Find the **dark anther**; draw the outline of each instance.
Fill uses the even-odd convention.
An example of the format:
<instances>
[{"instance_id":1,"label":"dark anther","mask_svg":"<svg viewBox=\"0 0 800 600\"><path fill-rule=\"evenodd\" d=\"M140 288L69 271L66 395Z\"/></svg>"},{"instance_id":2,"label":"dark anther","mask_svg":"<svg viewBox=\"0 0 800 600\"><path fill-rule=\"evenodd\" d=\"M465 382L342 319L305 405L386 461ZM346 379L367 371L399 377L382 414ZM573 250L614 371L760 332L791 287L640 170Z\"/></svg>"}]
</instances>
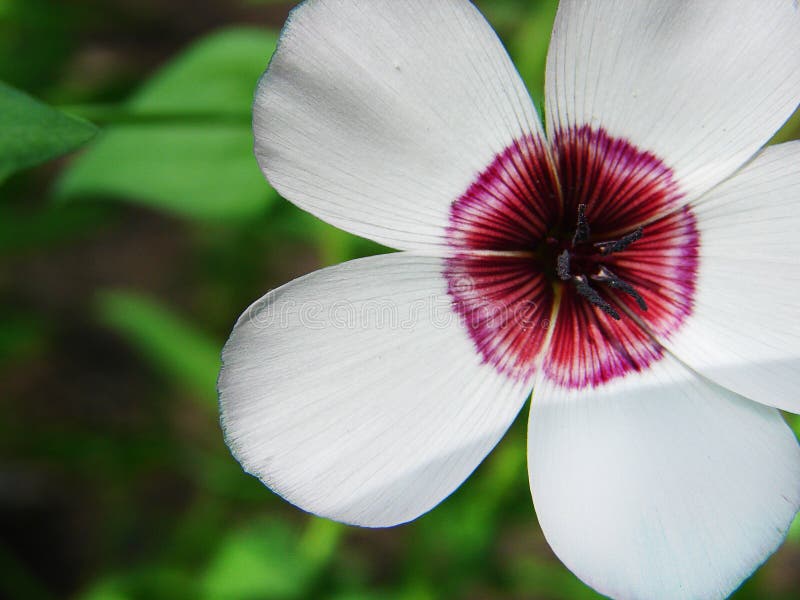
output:
<instances>
[{"instance_id":1,"label":"dark anther","mask_svg":"<svg viewBox=\"0 0 800 600\"><path fill-rule=\"evenodd\" d=\"M643 297L632 285L618 277L603 264L604 259L596 255L606 256L623 251L643 237L643 228L640 227L617 240L602 242L593 244L595 251L585 245L589 243L591 232L586 213L587 205L581 204L577 207L578 217L576 229L572 238L572 249L563 249L556 259L556 273L560 280L573 282L578 294L615 320L621 320L621 316L617 309L608 302L590 285L590 281L618 290L632 297L642 311L647 311L648 307ZM547 241L550 246L557 244L557 239L547 237ZM595 274L589 276L588 273L596 270Z\"/></svg>"},{"instance_id":2,"label":"dark anther","mask_svg":"<svg viewBox=\"0 0 800 600\"><path fill-rule=\"evenodd\" d=\"M636 302L639 307L644 311L648 310L647 304L641 295L635 289L632 285L620 279L611 271L603 266L600 270L598 274L592 276L592 280L605 284L612 288L617 289L631 296Z\"/></svg>"},{"instance_id":3,"label":"dark anther","mask_svg":"<svg viewBox=\"0 0 800 600\"><path fill-rule=\"evenodd\" d=\"M624 236L616 241L612 241L596 243L595 245L600 251L602 255L608 255L623 251L629 246L643 237L643 228L639 227L634 231Z\"/></svg>"},{"instance_id":4,"label":"dark anther","mask_svg":"<svg viewBox=\"0 0 800 600\"><path fill-rule=\"evenodd\" d=\"M621 318L620 314L607 302L600 296L598 292L591 287L584 276L576 276L572 279L575 283L577 292L591 303L616 320L620 320Z\"/></svg>"},{"instance_id":5,"label":"dark anther","mask_svg":"<svg viewBox=\"0 0 800 600\"><path fill-rule=\"evenodd\" d=\"M564 281L569 281L572 277L570 270L570 266L571 256L569 250L565 250L557 257L557 273L560 279Z\"/></svg>"},{"instance_id":6,"label":"dark anther","mask_svg":"<svg viewBox=\"0 0 800 600\"><path fill-rule=\"evenodd\" d=\"M573 247L581 243L588 242L590 235L590 230L587 218L586 217L586 205L581 203L578 207L578 219L576 231L574 235L572 243Z\"/></svg>"}]
</instances>

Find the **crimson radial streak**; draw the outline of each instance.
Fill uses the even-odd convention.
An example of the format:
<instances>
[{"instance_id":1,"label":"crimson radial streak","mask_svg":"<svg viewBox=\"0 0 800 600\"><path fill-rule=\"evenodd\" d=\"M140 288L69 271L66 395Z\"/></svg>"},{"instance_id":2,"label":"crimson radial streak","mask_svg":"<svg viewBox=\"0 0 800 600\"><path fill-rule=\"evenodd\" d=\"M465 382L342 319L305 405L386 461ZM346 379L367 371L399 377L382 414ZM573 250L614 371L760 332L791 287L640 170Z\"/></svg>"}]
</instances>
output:
<instances>
[{"instance_id":1,"label":"crimson radial streak","mask_svg":"<svg viewBox=\"0 0 800 600\"><path fill-rule=\"evenodd\" d=\"M658 339L669 338L691 314L697 278L699 235L694 218L669 167L657 157L603 131L585 126L557 132L549 142L533 135L519 139L499 155L452 206L447 237L452 253L444 268L452 304L485 362L512 377L529 377L540 358L545 376L563 386L577 388L598 385L632 371L640 371L662 356L662 347L636 322L639 318ZM610 254L603 253L601 244L626 236L635 241ZM586 282L598 294L593 303L587 300L586 285L579 294L577 282ZM629 287L609 284L609 272ZM631 286L639 297L623 292ZM607 303L610 310L599 310L600 303ZM565 280L565 265L573 279ZM575 236L578 227L589 233ZM551 324L552 336L545 350ZM635 233L643 226L642 239Z\"/></svg>"}]
</instances>

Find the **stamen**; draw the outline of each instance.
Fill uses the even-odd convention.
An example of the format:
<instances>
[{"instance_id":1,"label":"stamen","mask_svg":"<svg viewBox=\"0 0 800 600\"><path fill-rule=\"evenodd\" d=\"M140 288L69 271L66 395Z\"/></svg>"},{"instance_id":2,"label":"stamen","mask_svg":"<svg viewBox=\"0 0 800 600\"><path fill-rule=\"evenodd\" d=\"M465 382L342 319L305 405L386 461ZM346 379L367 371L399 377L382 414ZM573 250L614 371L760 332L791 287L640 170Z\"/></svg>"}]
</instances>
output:
<instances>
[{"instance_id":1,"label":"stamen","mask_svg":"<svg viewBox=\"0 0 800 600\"><path fill-rule=\"evenodd\" d=\"M620 314L607 302L600 296L598 292L591 287L584 276L576 276L572 279L575 283L577 292L591 303L616 320L621 320Z\"/></svg>"},{"instance_id":2,"label":"stamen","mask_svg":"<svg viewBox=\"0 0 800 600\"><path fill-rule=\"evenodd\" d=\"M573 238L572 244L574 248L578 244L583 243L588 241L590 236L590 229L586 215L586 205L581 203L578 207L578 221L576 231Z\"/></svg>"},{"instance_id":3,"label":"stamen","mask_svg":"<svg viewBox=\"0 0 800 600\"><path fill-rule=\"evenodd\" d=\"M571 256L568 250L564 250L557 258L557 273L559 277L562 281L569 281L572 277L570 270L570 264Z\"/></svg>"},{"instance_id":4,"label":"stamen","mask_svg":"<svg viewBox=\"0 0 800 600\"><path fill-rule=\"evenodd\" d=\"M629 246L643 237L643 228L639 227L634 231L624 236L620 239L616 241L611 241L596 243L595 245L600 251L602 255L608 255L623 251Z\"/></svg>"},{"instance_id":5,"label":"stamen","mask_svg":"<svg viewBox=\"0 0 800 600\"><path fill-rule=\"evenodd\" d=\"M621 320L620 313L595 290L590 284L586 274L572 275L572 252L566 248L556 258L556 273L562 281L573 281L576 287L576 291L593 305L616 320ZM622 280L601 264L597 273L590 276L591 280L621 291L633 298L642 311L647 311L648 307L644 299L632 285ZM586 259L585 248L577 248L577 246L588 242L590 237L590 228L586 214L586 204L579 204L578 209L578 220L575 232L572 239L572 247L579 258L579 271L583 270L581 266L585 267L584 263L580 262ZM623 251L629 246L643 237L643 227L640 227L616 241L599 242L594 245L602 256L606 256ZM589 258L591 262L595 259Z\"/></svg>"},{"instance_id":6,"label":"stamen","mask_svg":"<svg viewBox=\"0 0 800 600\"><path fill-rule=\"evenodd\" d=\"M631 296L636 302L639 307L644 311L649 310L644 299L632 285L620 279L612 272L604 266L601 266L599 273L592 276L592 280L609 285L612 288L617 289Z\"/></svg>"}]
</instances>

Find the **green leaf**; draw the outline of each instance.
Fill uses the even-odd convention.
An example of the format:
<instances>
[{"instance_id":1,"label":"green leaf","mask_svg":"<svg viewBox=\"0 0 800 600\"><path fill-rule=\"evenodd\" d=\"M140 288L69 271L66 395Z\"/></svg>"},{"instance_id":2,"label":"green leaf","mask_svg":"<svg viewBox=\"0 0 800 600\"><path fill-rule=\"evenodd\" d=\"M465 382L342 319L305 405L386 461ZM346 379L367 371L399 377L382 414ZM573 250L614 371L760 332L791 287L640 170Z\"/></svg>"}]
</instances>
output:
<instances>
[{"instance_id":1,"label":"green leaf","mask_svg":"<svg viewBox=\"0 0 800 600\"><path fill-rule=\"evenodd\" d=\"M219 600L257 600L263 598L277 599L306 597L304 593L313 581L315 567L299 553L297 536L288 526L278 521L254 524L229 536L221 545L202 581L203 598Z\"/></svg>"},{"instance_id":2,"label":"green leaf","mask_svg":"<svg viewBox=\"0 0 800 600\"><path fill-rule=\"evenodd\" d=\"M56 110L5 84L0 81L0 182L15 171L36 165L70 152L84 144L96 134L96 128L91 124Z\"/></svg>"},{"instance_id":3,"label":"green leaf","mask_svg":"<svg viewBox=\"0 0 800 600\"><path fill-rule=\"evenodd\" d=\"M205 220L250 218L261 213L276 196L266 182L253 156L249 129L223 124L210 124L202 126L168 124L164 125L147 124L139 126L126 125L114 128L77 162L60 183L57 195L66 197L87 196L108 196L124 199L179 215Z\"/></svg>"},{"instance_id":4,"label":"green leaf","mask_svg":"<svg viewBox=\"0 0 800 600\"><path fill-rule=\"evenodd\" d=\"M74 58L73 49L82 41L75 34L75 17L79 9L76 3L64 2L57 0L0 0L0 79L17 88L27 90L33 93L46 89L52 89L54 81L65 81L64 64ZM36 44L30 44L35 38Z\"/></svg>"},{"instance_id":5,"label":"green leaf","mask_svg":"<svg viewBox=\"0 0 800 600\"><path fill-rule=\"evenodd\" d=\"M264 212L278 197L264 179L254 158L250 114L254 89L275 47L277 37L274 33L251 29L233 29L214 34L200 41L165 67L128 102L119 118L125 124L110 127L95 145L67 171L58 186L57 193L61 198L94 197L124 199L183 216L202 220L247 219Z\"/></svg>"},{"instance_id":6,"label":"green leaf","mask_svg":"<svg viewBox=\"0 0 800 600\"><path fill-rule=\"evenodd\" d=\"M516 29L509 45L509 51L537 107L541 111L544 104L545 67L550 38L549 30L554 20L558 4L556 0L543 0L528 9L520 19L518 10Z\"/></svg>"},{"instance_id":7,"label":"green leaf","mask_svg":"<svg viewBox=\"0 0 800 600\"><path fill-rule=\"evenodd\" d=\"M800 135L800 108L794 114L776 134L770 142L770 144L778 144L796 140Z\"/></svg>"},{"instance_id":8,"label":"green leaf","mask_svg":"<svg viewBox=\"0 0 800 600\"><path fill-rule=\"evenodd\" d=\"M602 600L602 596L584 584L563 566L554 562L544 561L534 556L522 555L512 559L510 568L512 580L522 597L543 597L555 600Z\"/></svg>"},{"instance_id":9,"label":"green leaf","mask_svg":"<svg viewBox=\"0 0 800 600\"><path fill-rule=\"evenodd\" d=\"M172 600L193 599L197 597L194 580L188 573L167 565L153 565L135 566L127 571L101 578L82 594L78 596L79 600L130 600L144 598L152 599L157 598L168 598Z\"/></svg>"},{"instance_id":10,"label":"green leaf","mask_svg":"<svg viewBox=\"0 0 800 600\"><path fill-rule=\"evenodd\" d=\"M0 374L8 363L14 364L23 361L27 358L40 353L47 344L47 327L40 319L32 315L8 314L9 310L5 308L3 317L0 317Z\"/></svg>"},{"instance_id":11,"label":"green leaf","mask_svg":"<svg viewBox=\"0 0 800 600\"><path fill-rule=\"evenodd\" d=\"M788 539L796 544L800 543L800 515L796 516L791 525L788 534Z\"/></svg>"},{"instance_id":12,"label":"green leaf","mask_svg":"<svg viewBox=\"0 0 800 600\"><path fill-rule=\"evenodd\" d=\"M0 206L0 253L6 256L29 251L40 251L46 247L60 244L97 231L99 227L108 226L113 217L105 207L92 206L74 207L50 206L45 209L23 210L13 207Z\"/></svg>"},{"instance_id":13,"label":"green leaf","mask_svg":"<svg viewBox=\"0 0 800 600\"><path fill-rule=\"evenodd\" d=\"M243 124L249 128L251 107L256 83L265 69L276 47L277 33L262 30L245 28L222 30L196 43L166 66L148 82L130 102L129 106L134 112L148 114L159 113L228 115L238 117Z\"/></svg>"},{"instance_id":14,"label":"green leaf","mask_svg":"<svg viewBox=\"0 0 800 600\"><path fill-rule=\"evenodd\" d=\"M79 600L129 600L130 596L123 592L122 586L117 580L109 578L110 579L104 579L94 583L88 590L79 596Z\"/></svg>"},{"instance_id":15,"label":"green leaf","mask_svg":"<svg viewBox=\"0 0 800 600\"><path fill-rule=\"evenodd\" d=\"M334 556L345 531L345 526L340 523L321 518L311 517L299 544L299 551L305 561L316 570L320 569L326 565Z\"/></svg>"},{"instance_id":16,"label":"green leaf","mask_svg":"<svg viewBox=\"0 0 800 600\"><path fill-rule=\"evenodd\" d=\"M203 407L216 412L216 381L220 366L220 344L190 325L156 302L140 295L121 291L104 292L98 297L97 310L101 322L118 333L135 348L158 370L178 385L191 390L203 401Z\"/></svg>"}]
</instances>

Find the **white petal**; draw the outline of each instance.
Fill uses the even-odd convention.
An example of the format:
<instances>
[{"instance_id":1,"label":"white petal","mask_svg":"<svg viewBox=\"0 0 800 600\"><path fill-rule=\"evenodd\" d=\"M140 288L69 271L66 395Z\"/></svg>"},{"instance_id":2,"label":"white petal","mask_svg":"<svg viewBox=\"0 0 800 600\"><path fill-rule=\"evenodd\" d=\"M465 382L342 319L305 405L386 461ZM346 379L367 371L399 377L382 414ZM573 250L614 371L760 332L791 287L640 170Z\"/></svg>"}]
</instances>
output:
<instances>
[{"instance_id":1,"label":"white petal","mask_svg":"<svg viewBox=\"0 0 800 600\"><path fill-rule=\"evenodd\" d=\"M434 507L459 486L501 438L526 399L531 383L506 380L483 362L451 308L441 260L396 253L359 260L307 275L265 296L242 316L223 352L223 367L219 384L223 425L229 445L242 466L279 494L306 511L348 523L369 526L390 526L411 520Z\"/></svg>"},{"instance_id":2,"label":"white petal","mask_svg":"<svg viewBox=\"0 0 800 600\"><path fill-rule=\"evenodd\" d=\"M611 135L627 138L641 148L653 152L675 170L685 190L692 198L723 180L759 150L795 109L800 101L800 12L795 0L561 0L548 59L547 82L548 128L590 124L604 127Z\"/></svg>"},{"instance_id":3,"label":"white petal","mask_svg":"<svg viewBox=\"0 0 800 600\"><path fill-rule=\"evenodd\" d=\"M700 267L693 312L673 338L661 341L691 367L710 379L750 399L800 414L800 308L798 302L800 291L800 141L768 148L736 175L695 203L694 211L701 234Z\"/></svg>"},{"instance_id":4,"label":"white petal","mask_svg":"<svg viewBox=\"0 0 800 600\"><path fill-rule=\"evenodd\" d=\"M287 199L338 227L402 250L439 245L448 223L450 204L463 194L494 157L522 135L541 131L538 117L525 88L498 37L474 6L465 0L309 0L294 10L283 32L276 54L258 87L254 107L254 126L257 159L269 180Z\"/></svg>"},{"instance_id":5,"label":"white petal","mask_svg":"<svg viewBox=\"0 0 800 600\"><path fill-rule=\"evenodd\" d=\"M553 550L574 573L598 591L616 599L708 600L726 597L780 545L800 504L800 446L778 411L747 400L694 375L672 358L663 360L646 373L633 375L594 390L568 391L546 383L534 390L529 435L529 465L533 498L540 524Z\"/></svg>"}]
</instances>

